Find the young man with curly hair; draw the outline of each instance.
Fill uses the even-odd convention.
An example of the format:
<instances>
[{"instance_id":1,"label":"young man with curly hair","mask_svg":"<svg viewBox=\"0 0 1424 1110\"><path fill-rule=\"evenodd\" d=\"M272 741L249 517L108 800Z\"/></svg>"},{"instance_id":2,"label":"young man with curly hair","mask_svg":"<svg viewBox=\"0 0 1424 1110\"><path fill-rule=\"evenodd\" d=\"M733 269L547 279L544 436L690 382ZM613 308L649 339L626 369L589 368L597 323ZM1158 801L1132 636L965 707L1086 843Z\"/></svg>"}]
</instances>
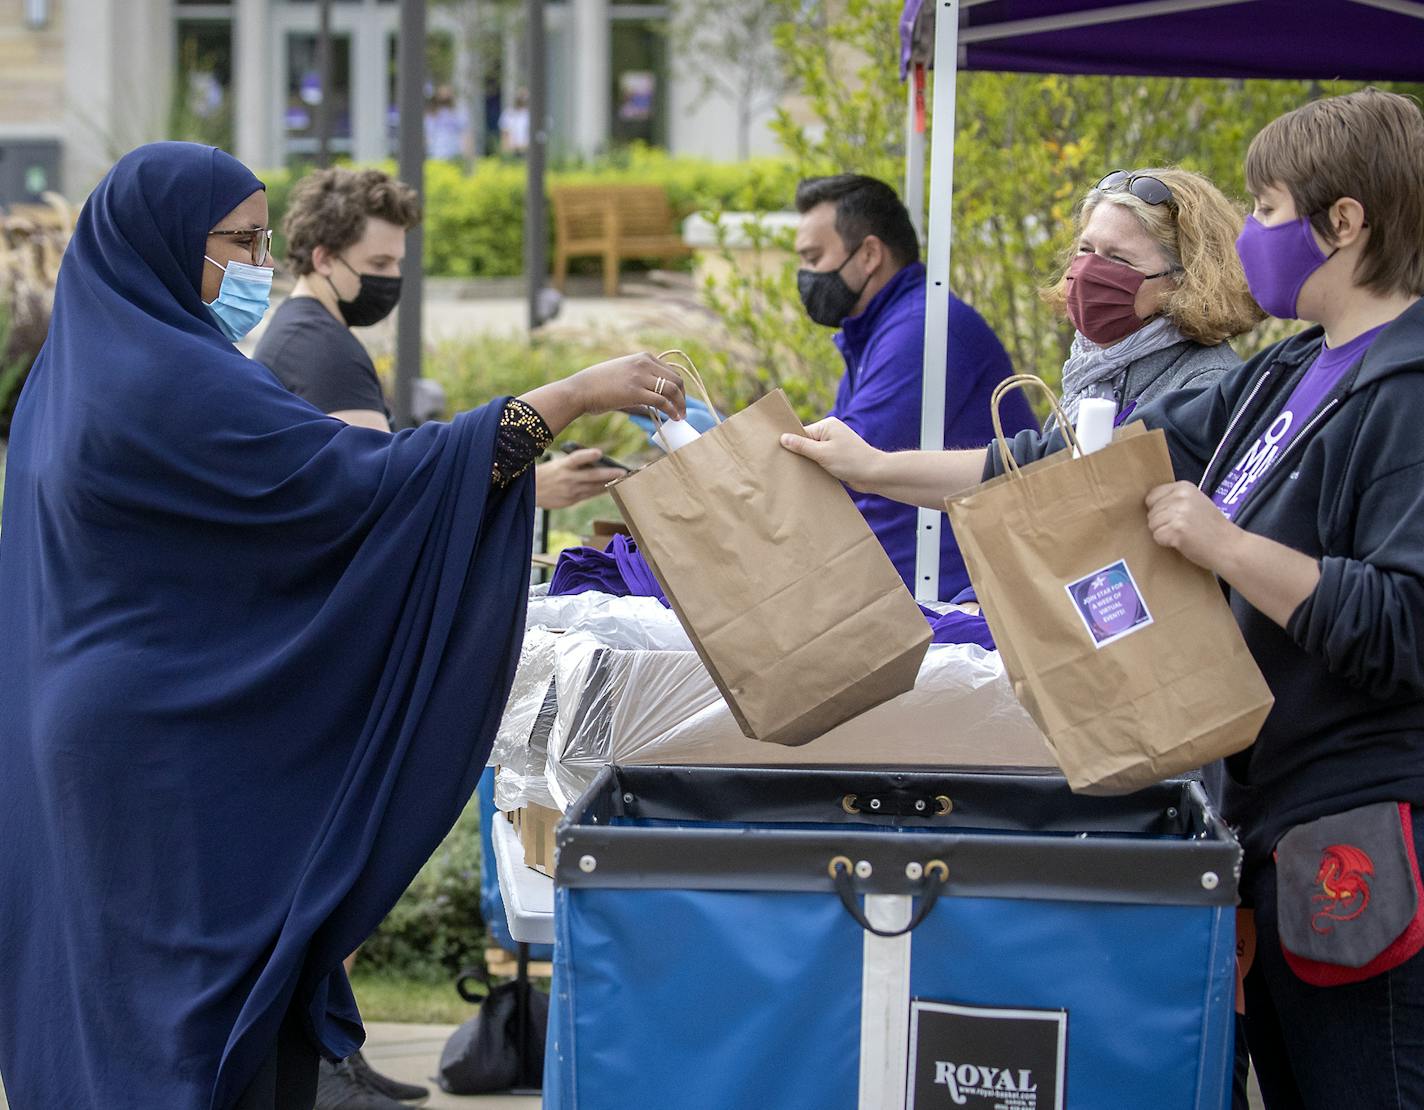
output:
<instances>
[{"instance_id":1,"label":"young man with curly hair","mask_svg":"<svg viewBox=\"0 0 1424 1110\"><path fill-rule=\"evenodd\" d=\"M328 414L352 424L384 430L390 429L390 413L370 355L349 329L378 323L394 309L400 294L406 232L422 220L420 200L412 188L377 169L354 170L336 167L311 173L294 187L283 223L287 266L299 278L290 296L277 307L254 353L288 388ZM561 509L600 494L622 471L595 466L602 452L586 448L536 467L536 502L542 509Z\"/></svg>"},{"instance_id":2,"label":"young man with curly hair","mask_svg":"<svg viewBox=\"0 0 1424 1110\"><path fill-rule=\"evenodd\" d=\"M282 228L287 240L287 266L299 277L291 295L277 308L256 349L254 358L271 368L284 385L327 413L352 424L387 430L390 426L388 409L371 357L349 328L370 326L388 315L399 299L406 231L421 221L421 204L414 190L380 171L332 168L309 175L295 186Z\"/></svg>"}]
</instances>

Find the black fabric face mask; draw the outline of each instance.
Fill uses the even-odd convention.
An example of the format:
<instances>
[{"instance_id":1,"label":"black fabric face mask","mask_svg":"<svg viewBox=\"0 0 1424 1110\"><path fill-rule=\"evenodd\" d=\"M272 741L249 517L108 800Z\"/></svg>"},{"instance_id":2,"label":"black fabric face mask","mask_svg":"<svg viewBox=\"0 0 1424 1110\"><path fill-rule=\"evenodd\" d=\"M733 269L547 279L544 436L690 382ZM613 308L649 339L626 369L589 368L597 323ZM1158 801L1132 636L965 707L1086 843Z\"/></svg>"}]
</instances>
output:
<instances>
[{"instance_id":1,"label":"black fabric face mask","mask_svg":"<svg viewBox=\"0 0 1424 1110\"><path fill-rule=\"evenodd\" d=\"M829 327L838 328L850 314L869 281L868 275L860 290L852 290L841 276L841 271L859 249L861 244L857 244L838 267L831 271L817 271L804 268L798 270L797 277L798 292L808 316L813 322Z\"/></svg>"},{"instance_id":2,"label":"black fabric face mask","mask_svg":"<svg viewBox=\"0 0 1424 1110\"><path fill-rule=\"evenodd\" d=\"M385 318L394 309L400 298L401 278L361 273L357 271L343 259L338 259L349 270L358 277L360 283L357 295L353 300L343 300L337 292L338 307L346 324L352 327L370 326ZM328 280L334 292L336 286Z\"/></svg>"}]
</instances>

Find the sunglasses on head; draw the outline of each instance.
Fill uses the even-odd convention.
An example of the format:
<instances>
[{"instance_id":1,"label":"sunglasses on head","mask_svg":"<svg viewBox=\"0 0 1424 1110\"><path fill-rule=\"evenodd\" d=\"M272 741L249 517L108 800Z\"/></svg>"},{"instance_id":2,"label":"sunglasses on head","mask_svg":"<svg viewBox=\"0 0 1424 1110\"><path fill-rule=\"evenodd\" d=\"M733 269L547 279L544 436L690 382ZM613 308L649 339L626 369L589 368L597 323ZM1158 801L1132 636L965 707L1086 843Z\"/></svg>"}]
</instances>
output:
<instances>
[{"instance_id":1,"label":"sunglasses on head","mask_svg":"<svg viewBox=\"0 0 1424 1110\"><path fill-rule=\"evenodd\" d=\"M1149 205L1167 205L1175 211L1176 201L1170 190L1162 181L1152 176L1132 173L1119 169L1108 174L1097 183L1096 188L1101 191L1126 191Z\"/></svg>"}]
</instances>

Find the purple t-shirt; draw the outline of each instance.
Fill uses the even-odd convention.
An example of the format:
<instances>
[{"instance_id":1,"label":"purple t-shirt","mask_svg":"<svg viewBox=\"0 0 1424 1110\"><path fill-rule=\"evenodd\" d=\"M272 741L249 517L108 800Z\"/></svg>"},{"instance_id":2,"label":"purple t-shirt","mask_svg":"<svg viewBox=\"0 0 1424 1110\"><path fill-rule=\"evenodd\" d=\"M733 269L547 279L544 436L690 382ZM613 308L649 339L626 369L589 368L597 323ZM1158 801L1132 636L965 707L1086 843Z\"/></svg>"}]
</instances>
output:
<instances>
[{"instance_id":1,"label":"purple t-shirt","mask_svg":"<svg viewBox=\"0 0 1424 1110\"><path fill-rule=\"evenodd\" d=\"M1211 500L1229 519L1233 519L1251 489L1270 469L1348 371L1358 363L1382 329L1382 325L1362 334L1339 348L1322 347L1320 354L1296 386L1284 406L1262 435L1238 461L1216 488Z\"/></svg>"}]
</instances>

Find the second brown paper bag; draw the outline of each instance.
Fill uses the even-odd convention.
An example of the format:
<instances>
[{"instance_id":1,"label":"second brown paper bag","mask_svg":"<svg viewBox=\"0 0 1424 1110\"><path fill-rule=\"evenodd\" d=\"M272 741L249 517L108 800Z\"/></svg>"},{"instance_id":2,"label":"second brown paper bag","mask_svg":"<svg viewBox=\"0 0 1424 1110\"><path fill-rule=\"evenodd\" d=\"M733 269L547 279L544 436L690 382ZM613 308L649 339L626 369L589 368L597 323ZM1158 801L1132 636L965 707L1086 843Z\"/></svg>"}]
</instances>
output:
<instances>
[{"instance_id":1,"label":"second brown paper bag","mask_svg":"<svg viewBox=\"0 0 1424 1110\"><path fill-rule=\"evenodd\" d=\"M1103 794L1130 791L1239 751L1253 741L1274 701L1213 575L1151 539L1145 502L1149 490L1175 480L1164 435L1136 422L1118 430L1112 444L1082 459L1065 450L1019 469L998 437L1006 473L946 504L973 585L1019 699L1045 734L1050 748L1073 789ZM1008 379L995 393L995 405L1008 388L1048 388L1035 377ZM1072 430L1054 404L1060 427Z\"/></svg>"},{"instance_id":2,"label":"second brown paper bag","mask_svg":"<svg viewBox=\"0 0 1424 1110\"><path fill-rule=\"evenodd\" d=\"M837 725L912 688L932 633L891 561L841 485L818 466L780 447L782 433L805 433L783 393L776 390L695 440L609 488L630 530L743 732L759 740L795 745L809 742Z\"/></svg>"}]
</instances>

